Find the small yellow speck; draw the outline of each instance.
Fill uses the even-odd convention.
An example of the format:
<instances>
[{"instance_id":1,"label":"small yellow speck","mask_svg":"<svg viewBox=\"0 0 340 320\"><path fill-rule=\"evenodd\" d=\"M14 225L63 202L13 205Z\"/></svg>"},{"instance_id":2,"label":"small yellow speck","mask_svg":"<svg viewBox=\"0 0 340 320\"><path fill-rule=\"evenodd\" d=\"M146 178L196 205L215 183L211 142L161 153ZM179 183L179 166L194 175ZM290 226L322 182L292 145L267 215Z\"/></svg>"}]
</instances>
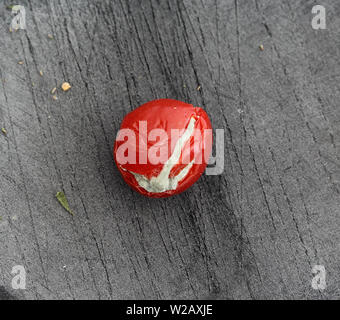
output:
<instances>
[{"instance_id":1,"label":"small yellow speck","mask_svg":"<svg viewBox=\"0 0 340 320\"><path fill-rule=\"evenodd\" d=\"M201 88L201 86L198 86L197 89L198 92Z\"/></svg>"},{"instance_id":2,"label":"small yellow speck","mask_svg":"<svg viewBox=\"0 0 340 320\"><path fill-rule=\"evenodd\" d=\"M56 92L57 88L55 87L51 90L51 94L54 94Z\"/></svg>"},{"instance_id":3,"label":"small yellow speck","mask_svg":"<svg viewBox=\"0 0 340 320\"><path fill-rule=\"evenodd\" d=\"M62 85L62 90L66 92L67 91L71 89L71 85L67 82L64 82Z\"/></svg>"},{"instance_id":4,"label":"small yellow speck","mask_svg":"<svg viewBox=\"0 0 340 320\"><path fill-rule=\"evenodd\" d=\"M58 97L55 95L52 96L53 100L58 100Z\"/></svg>"},{"instance_id":5,"label":"small yellow speck","mask_svg":"<svg viewBox=\"0 0 340 320\"><path fill-rule=\"evenodd\" d=\"M264 46L261 44L259 47L259 48L262 52L264 50Z\"/></svg>"},{"instance_id":6,"label":"small yellow speck","mask_svg":"<svg viewBox=\"0 0 340 320\"><path fill-rule=\"evenodd\" d=\"M1 130L4 135L7 135L7 130L4 128L1 129Z\"/></svg>"},{"instance_id":7,"label":"small yellow speck","mask_svg":"<svg viewBox=\"0 0 340 320\"><path fill-rule=\"evenodd\" d=\"M13 31L11 27L9 29L10 34L11 33L13 32Z\"/></svg>"},{"instance_id":8,"label":"small yellow speck","mask_svg":"<svg viewBox=\"0 0 340 320\"><path fill-rule=\"evenodd\" d=\"M25 63L23 61L19 61L18 63L19 65L23 65Z\"/></svg>"},{"instance_id":9,"label":"small yellow speck","mask_svg":"<svg viewBox=\"0 0 340 320\"><path fill-rule=\"evenodd\" d=\"M43 71L41 69L39 72L40 76L43 76Z\"/></svg>"},{"instance_id":10,"label":"small yellow speck","mask_svg":"<svg viewBox=\"0 0 340 320\"><path fill-rule=\"evenodd\" d=\"M32 87L36 86L35 85L34 81L33 83L32 81Z\"/></svg>"}]
</instances>

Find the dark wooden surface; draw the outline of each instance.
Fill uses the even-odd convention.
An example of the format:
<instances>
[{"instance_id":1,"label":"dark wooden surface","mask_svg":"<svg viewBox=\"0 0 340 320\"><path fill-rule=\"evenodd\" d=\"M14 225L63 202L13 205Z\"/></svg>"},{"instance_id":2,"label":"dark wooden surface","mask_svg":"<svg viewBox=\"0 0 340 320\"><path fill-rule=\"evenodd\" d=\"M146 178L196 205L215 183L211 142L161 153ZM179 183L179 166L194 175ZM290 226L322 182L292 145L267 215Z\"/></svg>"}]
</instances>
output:
<instances>
[{"instance_id":1,"label":"dark wooden surface","mask_svg":"<svg viewBox=\"0 0 340 320\"><path fill-rule=\"evenodd\" d=\"M9 33L10 12L5 7L10 1L0 2L0 126L8 129L7 137L0 135L0 299L117 299L142 298L285 299L290 298L331 299L340 298L340 156L339 152L340 116L340 3L336 0L323 0L327 12L327 29L315 31L311 26L313 1L299 0L215 0L116 1L102 0L20 0L27 10L27 30ZM225 129L225 169L221 176L203 176L194 187L179 196L163 200L148 199L130 190L116 170L111 152L116 133L125 114L139 105L152 99L165 97L182 100L203 107L210 115L214 128ZM312 267L316 264L324 265L327 272L327 288L323 292L311 288ZM22 291L11 289L11 270L14 265L23 265L27 272L27 289ZM54 195L62 189L65 193L75 214L71 217L57 202ZM50 92L54 86L60 88L62 81L69 81L73 88L65 94L59 88L55 102ZM261 43L265 51L258 50Z\"/></svg>"}]
</instances>

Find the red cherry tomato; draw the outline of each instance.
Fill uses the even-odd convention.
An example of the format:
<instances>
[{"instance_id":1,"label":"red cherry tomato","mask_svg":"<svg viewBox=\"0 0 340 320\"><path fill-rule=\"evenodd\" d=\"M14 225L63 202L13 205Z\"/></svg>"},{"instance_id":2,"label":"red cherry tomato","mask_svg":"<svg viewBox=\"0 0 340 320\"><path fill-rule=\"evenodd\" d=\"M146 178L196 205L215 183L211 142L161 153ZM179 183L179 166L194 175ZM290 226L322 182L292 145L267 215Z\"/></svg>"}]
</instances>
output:
<instances>
[{"instance_id":1,"label":"red cherry tomato","mask_svg":"<svg viewBox=\"0 0 340 320\"><path fill-rule=\"evenodd\" d=\"M123 121L114 146L114 158L117 166L124 179L133 189L142 194L149 197L159 198L171 196L182 192L195 183L204 172L211 153L212 143L212 130L209 118L203 109L180 101L169 99L161 99L148 102L126 115Z\"/></svg>"}]
</instances>

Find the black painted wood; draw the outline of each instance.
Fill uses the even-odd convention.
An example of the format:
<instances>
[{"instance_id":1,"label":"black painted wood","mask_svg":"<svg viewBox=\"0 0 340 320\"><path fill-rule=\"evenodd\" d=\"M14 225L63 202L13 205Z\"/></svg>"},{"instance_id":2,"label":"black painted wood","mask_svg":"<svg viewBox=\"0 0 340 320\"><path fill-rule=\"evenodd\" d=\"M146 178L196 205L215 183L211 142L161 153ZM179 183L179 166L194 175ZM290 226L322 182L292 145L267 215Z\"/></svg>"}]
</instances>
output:
<instances>
[{"instance_id":1,"label":"black painted wood","mask_svg":"<svg viewBox=\"0 0 340 320\"><path fill-rule=\"evenodd\" d=\"M9 133L0 136L0 284L7 296L13 295L19 299L58 299L201 298L238 299L339 298L340 199L339 142L340 109L339 60L340 5L337 0L322 1L327 11L327 30L313 30L311 26L313 1L225 0L208 1L190 0L111 1L107 0L26 0L27 29L9 33L10 11L6 10L9 1L0 4L0 125ZM146 101L164 97L182 100L203 107L210 115L214 128L225 129L225 169L221 176L203 176L194 187L179 196L160 200L143 198L125 185L113 163L112 150L115 135L125 114ZM327 288L323 292L311 288L312 267L317 264L325 265ZM24 265L27 271L27 290L11 290L13 265ZM71 216L56 201L55 194L62 189L65 193L75 214ZM73 88L66 94L59 89L62 81L69 81ZM58 86L57 100L52 99L51 90Z\"/></svg>"}]
</instances>

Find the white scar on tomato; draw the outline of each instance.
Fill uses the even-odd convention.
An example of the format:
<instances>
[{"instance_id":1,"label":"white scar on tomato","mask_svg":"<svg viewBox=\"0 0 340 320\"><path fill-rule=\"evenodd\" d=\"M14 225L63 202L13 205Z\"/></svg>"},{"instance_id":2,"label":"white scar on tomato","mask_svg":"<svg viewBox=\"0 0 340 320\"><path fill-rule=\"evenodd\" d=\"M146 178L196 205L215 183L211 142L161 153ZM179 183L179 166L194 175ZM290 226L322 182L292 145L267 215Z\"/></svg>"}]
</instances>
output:
<instances>
[{"instance_id":1,"label":"white scar on tomato","mask_svg":"<svg viewBox=\"0 0 340 320\"><path fill-rule=\"evenodd\" d=\"M194 163L194 159L186 166L181 170L179 174L175 176L170 178L169 176L172 169L178 162L180 158L182 151L183 147L193 134L196 120L192 117L187 128L183 134L178 140L176 144L173 152L171 156L165 163L161 171L157 177L153 177L149 179L143 175L138 174L130 171L134 176L139 185L147 191L154 193L160 193L171 190L175 190L177 187L179 182L185 178L189 172Z\"/></svg>"}]
</instances>

